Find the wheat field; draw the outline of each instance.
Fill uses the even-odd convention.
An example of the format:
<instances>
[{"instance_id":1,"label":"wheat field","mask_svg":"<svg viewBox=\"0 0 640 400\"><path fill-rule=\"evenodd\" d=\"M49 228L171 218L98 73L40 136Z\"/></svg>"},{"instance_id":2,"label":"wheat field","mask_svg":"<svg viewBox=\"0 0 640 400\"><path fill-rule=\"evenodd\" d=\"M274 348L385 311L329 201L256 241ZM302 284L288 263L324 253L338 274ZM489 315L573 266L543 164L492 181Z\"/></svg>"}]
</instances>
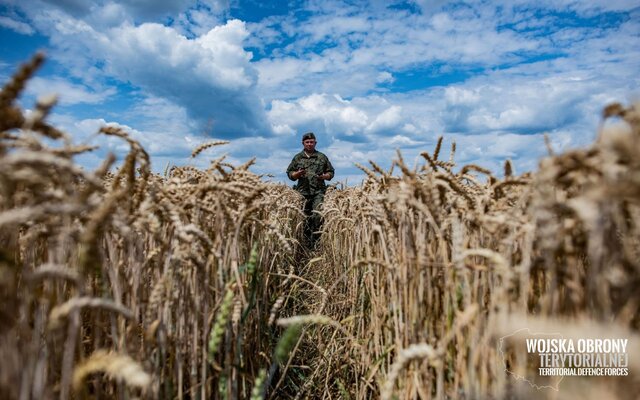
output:
<instances>
[{"instance_id":1,"label":"wheat field","mask_svg":"<svg viewBox=\"0 0 640 400\"><path fill-rule=\"evenodd\" d=\"M123 129L106 125L98 133L127 142L130 150L119 168L110 154L94 172L82 168L72 157L96 148L75 145L71 137L46 121L56 98L42 98L28 114L15 101L45 58L37 54L2 87L0 106L0 399L134 399L451 399L606 398L635 399L640 390L640 105L611 105L603 110L603 127L591 147L557 154L550 146L537 171L516 176L508 160L501 178L479 165L455 165L455 147L442 149L442 137L417 168L407 166L399 152L387 171L373 161L361 168L367 177L358 187L330 187L325 198L323 234L314 252L300 245L304 221L301 197L290 188L249 171L254 159L238 166L227 163L224 157L212 160L207 168L171 167L162 174L153 173L148 152ZM585 332L630 339L628 378L567 378L559 391L537 390L507 374L498 340L523 326L578 337ZM208 142L193 150L192 157L205 157L208 149L226 142ZM514 350L508 364L514 370L527 367Z\"/></svg>"}]
</instances>

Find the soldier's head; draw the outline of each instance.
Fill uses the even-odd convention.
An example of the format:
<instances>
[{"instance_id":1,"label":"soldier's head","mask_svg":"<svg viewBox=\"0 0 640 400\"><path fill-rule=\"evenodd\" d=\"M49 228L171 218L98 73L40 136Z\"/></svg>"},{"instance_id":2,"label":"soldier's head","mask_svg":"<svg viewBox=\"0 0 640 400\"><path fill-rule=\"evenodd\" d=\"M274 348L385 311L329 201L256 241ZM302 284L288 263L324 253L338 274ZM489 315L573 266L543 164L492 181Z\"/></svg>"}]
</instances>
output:
<instances>
[{"instance_id":1,"label":"soldier's head","mask_svg":"<svg viewBox=\"0 0 640 400\"><path fill-rule=\"evenodd\" d=\"M316 138L313 132L308 132L302 135L302 143L305 151L307 152L311 152L315 151L316 142Z\"/></svg>"}]
</instances>

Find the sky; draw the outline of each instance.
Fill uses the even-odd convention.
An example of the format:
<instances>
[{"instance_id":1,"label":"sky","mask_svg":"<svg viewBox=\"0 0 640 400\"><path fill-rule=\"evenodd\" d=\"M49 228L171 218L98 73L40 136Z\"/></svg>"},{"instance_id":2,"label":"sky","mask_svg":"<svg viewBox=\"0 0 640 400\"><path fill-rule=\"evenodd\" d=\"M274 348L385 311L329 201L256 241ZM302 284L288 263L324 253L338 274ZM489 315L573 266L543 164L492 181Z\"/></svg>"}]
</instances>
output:
<instances>
[{"instance_id":1,"label":"sky","mask_svg":"<svg viewBox=\"0 0 640 400\"><path fill-rule=\"evenodd\" d=\"M301 150L301 134L312 130L318 138L317 149L328 155L337 172L334 181L357 185L364 176L354 163L367 164L370 159L387 169L399 149L408 165L422 164L421 151L432 152L438 137L444 136L443 158L448 159L451 143L456 142L456 165L475 163L500 173L505 160L511 159L517 174L536 170L540 158L548 155L543 136L547 134L556 152L586 146L596 139L602 107L615 101L627 104L640 100L640 5L637 0L472 0L468 1L416 0L301 0L281 1L229 0L0 0L0 80L4 82L39 49L45 51L47 62L28 85L19 101L25 109L33 109L37 97L55 93L60 100L49 120L73 136L75 143L99 145L100 150L76 158L85 168L94 169L110 151L122 159L129 147L120 140L96 135L104 124L122 126L150 152L153 169L161 173L168 165L207 166L211 160L227 153L229 161L240 164L256 156L255 173L273 174L273 180L287 182L285 171L294 154ZM210 148L193 160L190 153L198 144L220 139L231 140L231 144Z\"/></svg>"}]
</instances>

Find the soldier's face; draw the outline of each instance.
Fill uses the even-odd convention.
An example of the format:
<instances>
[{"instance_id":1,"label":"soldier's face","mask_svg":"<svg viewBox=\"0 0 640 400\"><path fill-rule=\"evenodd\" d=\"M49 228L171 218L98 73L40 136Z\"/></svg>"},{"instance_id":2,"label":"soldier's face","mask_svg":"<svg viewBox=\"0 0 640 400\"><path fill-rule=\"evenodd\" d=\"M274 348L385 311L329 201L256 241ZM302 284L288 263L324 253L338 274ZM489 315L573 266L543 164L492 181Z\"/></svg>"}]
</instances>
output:
<instances>
[{"instance_id":1,"label":"soldier's face","mask_svg":"<svg viewBox=\"0 0 640 400\"><path fill-rule=\"evenodd\" d=\"M316 140L312 139L305 139L303 142L304 150L308 152L313 152L315 149L316 144Z\"/></svg>"}]
</instances>

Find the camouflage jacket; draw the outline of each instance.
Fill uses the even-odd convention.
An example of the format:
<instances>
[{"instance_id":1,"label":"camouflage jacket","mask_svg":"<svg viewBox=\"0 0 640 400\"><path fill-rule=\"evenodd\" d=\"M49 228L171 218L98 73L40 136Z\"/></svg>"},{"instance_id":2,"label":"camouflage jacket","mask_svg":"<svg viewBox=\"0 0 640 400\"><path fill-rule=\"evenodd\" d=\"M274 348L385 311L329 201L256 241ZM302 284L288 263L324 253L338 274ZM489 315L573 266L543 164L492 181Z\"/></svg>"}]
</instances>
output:
<instances>
[{"instance_id":1,"label":"camouflage jacket","mask_svg":"<svg viewBox=\"0 0 640 400\"><path fill-rule=\"evenodd\" d=\"M302 151L295 155L292 160L287 169L287 175L291 180L295 180L291 174L299 169L306 169L306 176L299 178L297 185L293 187L304 196L314 195L325 192L326 188L325 181L317 177L324 173L330 173L330 179L332 179L335 171L327 156L316 150L312 155L308 156Z\"/></svg>"}]
</instances>

